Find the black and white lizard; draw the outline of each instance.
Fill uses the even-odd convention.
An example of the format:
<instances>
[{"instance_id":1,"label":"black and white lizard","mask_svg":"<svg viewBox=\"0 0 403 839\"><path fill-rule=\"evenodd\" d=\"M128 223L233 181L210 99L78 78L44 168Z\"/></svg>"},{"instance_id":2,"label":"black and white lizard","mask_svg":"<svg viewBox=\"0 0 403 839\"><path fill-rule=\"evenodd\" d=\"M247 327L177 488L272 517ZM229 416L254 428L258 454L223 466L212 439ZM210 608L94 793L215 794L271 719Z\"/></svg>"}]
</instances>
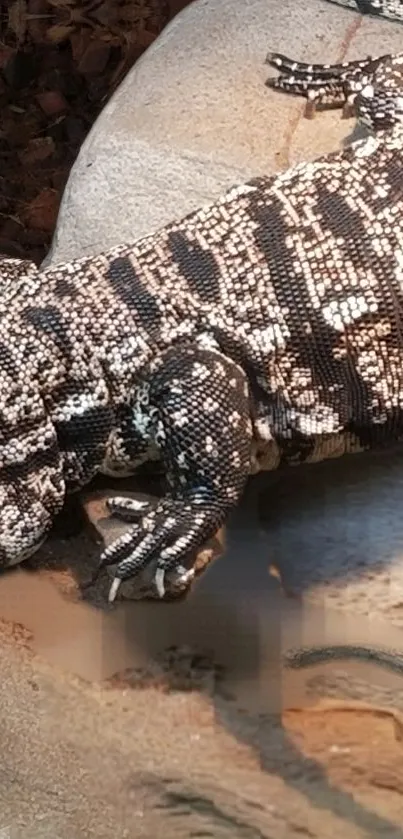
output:
<instances>
[{"instance_id":1,"label":"black and white lizard","mask_svg":"<svg viewBox=\"0 0 403 839\"><path fill-rule=\"evenodd\" d=\"M3 568L21 561L40 547L68 492L87 484L95 474L128 475L147 459L160 459L167 475L167 494L154 509L126 499L111 499L110 510L134 525L102 553L101 564L117 564L109 598L114 600L120 583L156 561L155 584L161 597L170 572L176 571L185 588L194 576L191 559L203 543L220 527L239 500L249 475L259 467L308 461L318 447L325 458L336 442L345 451L356 451L403 437L403 179L402 56L315 68L271 56L282 72L281 87L291 74L294 92L322 91L319 102L337 87L336 105L341 93L380 132L340 152L234 188L215 203L133 244L118 246L106 253L43 270L17 260L4 259L0 266L4 291L0 299L0 561Z\"/></svg>"}]
</instances>

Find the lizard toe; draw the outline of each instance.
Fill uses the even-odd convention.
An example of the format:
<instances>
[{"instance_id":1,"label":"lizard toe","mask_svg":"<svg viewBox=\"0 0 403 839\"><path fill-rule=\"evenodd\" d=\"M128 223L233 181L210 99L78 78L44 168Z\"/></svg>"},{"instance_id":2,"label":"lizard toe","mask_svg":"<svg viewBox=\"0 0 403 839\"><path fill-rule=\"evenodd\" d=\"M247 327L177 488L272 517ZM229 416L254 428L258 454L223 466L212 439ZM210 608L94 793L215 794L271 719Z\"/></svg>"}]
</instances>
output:
<instances>
[{"instance_id":1,"label":"lizard toe","mask_svg":"<svg viewBox=\"0 0 403 839\"><path fill-rule=\"evenodd\" d=\"M151 563L156 563L154 584L160 597L165 595L165 580L167 573L174 573L176 577L175 586L183 589L189 586L195 575L194 569L189 566L189 560L217 527L215 508L192 501L164 499L156 509L144 517L140 525L136 525L114 542L103 553L100 560L100 566L116 564L115 576L109 595L110 603L115 599L121 582L135 577Z\"/></svg>"},{"instance_id":2,"label":"lizard toe","mask_svg":"<svg viewBox=\"0 0 403 839\"><path fill-rule=\"evenodd\" d=\"M151 504L146 501L140 501L134 498L123 496L116 496L108 499L106 502L107 509L112 515L124 521L133 522L138 522L145 514L151 510Z\"/></svg>"}]
</instances>

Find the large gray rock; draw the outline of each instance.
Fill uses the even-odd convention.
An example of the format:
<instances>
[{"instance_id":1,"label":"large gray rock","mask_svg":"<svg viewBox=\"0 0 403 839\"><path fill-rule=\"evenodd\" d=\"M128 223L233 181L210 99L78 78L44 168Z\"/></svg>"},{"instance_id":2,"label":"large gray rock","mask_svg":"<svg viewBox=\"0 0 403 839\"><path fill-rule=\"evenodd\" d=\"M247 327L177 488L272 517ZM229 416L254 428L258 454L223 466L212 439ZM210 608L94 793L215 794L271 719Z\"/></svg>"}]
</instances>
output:
<instances>
[{"instance_id":1,"label":"large gray rock","mask_svg":"<svg viewBox=\"0 0 403 839\"><path fill-rule=\"evenodd\" d=\"M306 3L284 0L280 4L270 0L220 0L198 0L178 15L140 59L105 108L84 143L67 184L60 211L56 234L48 260L61 261L143 236L213 199L228 187L251 176L284 168L290 163L335 149L351 131L353 123L341 121L339 112L323 114L315 121L300 120L304 103L298 98L282 96L265 88L264 83L270 71L264 63L269 48L306 60L328 62L401 48L401 27L361 16L322 0L310 0Z\"/></svg>"}]
</instances>

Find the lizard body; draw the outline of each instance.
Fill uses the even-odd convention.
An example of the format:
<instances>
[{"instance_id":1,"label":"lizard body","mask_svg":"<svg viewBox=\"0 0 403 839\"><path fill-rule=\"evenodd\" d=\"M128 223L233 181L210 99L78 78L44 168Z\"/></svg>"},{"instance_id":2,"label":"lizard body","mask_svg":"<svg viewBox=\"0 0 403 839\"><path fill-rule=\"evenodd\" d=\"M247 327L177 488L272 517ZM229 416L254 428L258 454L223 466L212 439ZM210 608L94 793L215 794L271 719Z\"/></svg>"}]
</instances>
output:
<instances>
[{"instance_id":1,"label":"lizard body","mask_svg":"<svg viewBox=\"0 0 403 839\"><path fill-rule=\"evenodd\" d=\"M132 528L104 551L100 562L117 564L109 599L114 599L121 581L139 572L150 562L157 561L156 587L163 597L166 571L178 570L186 586L194 574L188 560L225 520L238 501L249 475L259 468L316 459L318 443L324 457L336 439L343 451L354 451L401 439L403 430L403 128L401 117L400 57L388 56L351 65L351 85L345 92L379 132L333 155L237 186L213 204L133 244L120 245L105 253L42 270L7 258L0 262L1 278L7 282L0 303L0 561L3 568L30 556L43 541L68 492L77 490L98 473L129 475L145 460L160 458L167 476L167 495L152 509L127 499L110 500L113 513L134 522ZM319 69L280 58L295 68L282 70L320 78ZM386 130L378 97L381 90L390 103ZM325 82L341 71L324 67ZM348 65L343 65L343 85L349 81Z\"/></svg>"}]
</instances>

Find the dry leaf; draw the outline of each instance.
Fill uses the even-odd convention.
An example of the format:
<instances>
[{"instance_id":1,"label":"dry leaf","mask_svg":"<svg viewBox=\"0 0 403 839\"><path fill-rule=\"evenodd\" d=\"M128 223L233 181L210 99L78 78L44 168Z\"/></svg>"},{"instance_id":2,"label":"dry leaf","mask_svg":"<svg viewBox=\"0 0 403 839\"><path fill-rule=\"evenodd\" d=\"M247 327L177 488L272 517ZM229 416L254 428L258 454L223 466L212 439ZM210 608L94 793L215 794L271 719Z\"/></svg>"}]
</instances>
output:
<instances>
[{"instance_id":1,"label":"dry leaf","mask_svg":"<svg viewBox=\"0 0 403 839\"><path fill-rule=\"evenodd\" d=\"M61 43L69 37L74 31L74 26L68 25L57 24L52 26L47 30L46 37L47 40L55 44Z\"/></svg>"},{"instance_id":2,"label":"dry leaf","mask_svg":"<svg viewBox=\"0 0 403 839\"><path fill-rule=\"evenodd\" d=\"M28 166L47 159L55 152L55 145L53 139L48 136L35 138L31 139L26 148L19 152L19 159L24 166Z\"/></svg>"},{"instance_id":3,"label":"dry leaf","mask_svg":"<svg viewBox=\"0 0 403 839\"><path fill-rule=\"evenodd\" d=\"M49 24L55 15L49 14L48 0L28 0L27 33L27 39L31 38L34 43L43 44L46 40L46 31Z\"/></svg>"},{"instance_id":4,"label":"dry leaf","mask_svg":"<svg viewBox=\"0 0 403 839\"><path fill-rule=\"evenodd\" d=\"M11 57L16 52L14 48L8 46L0 43L0 69L4 69Z\"/></svg>"},{"instance_id":5,"label":"dry leaf","mask_svg":"<svg viewBox=\"0 0 403 839\"><path fill-rule=\"evenodd\" d=\"M79 61L77 67L78 71L83 74L98 74L104 71L107 65L110 55L110 49L109 45L103 42L91 41L84 52Z\"/></svg>"},{"instance_id":6,"label":"dry leaf","mask_svg":"<svg viewBox=\"0 0 403 839\"><path fill-rule=\"evenodd\" d=\"M56 191L50 188L44 188L26 208L22 215L25 222L29 228L51 232L53 231L56 223L60 199Z\"/></svg>"},{"instance_id":7,"label":"dry leaf","mask_svg":"<svg viewBox=\"0 0 403 839\"><path fill-rule=\"evenodd\" d=\"M56 89L52 91L44 91L36 95L36 99L44 113L48 116L55 116L65 112L68 108L68 104L62 93Z\"/></svg>"},{"instance_id":8,"label":"dry leaf","mask_svg":"<svg viewBox=\"0 0 403 839\"><path fill-rule=\"evenodd\" d=\"M21 43L25 38L27 23L27 6L25 0L14 0L14 2L9 9L8 14L8 25L16 37L18 42Z\"/></svg>"},{"instance_id":9,"label":"dry leaf","mask_svg":"<svg viewBox=\"0 0 403 839\"><path fill-rule=\"evenodd\" d=\"M91 32L87 29L82 29L71 35L70 39L70 43L72 52L72 57L77 64L81 59L85 52L91 40Z\"/></svg>"}]
</instances>

